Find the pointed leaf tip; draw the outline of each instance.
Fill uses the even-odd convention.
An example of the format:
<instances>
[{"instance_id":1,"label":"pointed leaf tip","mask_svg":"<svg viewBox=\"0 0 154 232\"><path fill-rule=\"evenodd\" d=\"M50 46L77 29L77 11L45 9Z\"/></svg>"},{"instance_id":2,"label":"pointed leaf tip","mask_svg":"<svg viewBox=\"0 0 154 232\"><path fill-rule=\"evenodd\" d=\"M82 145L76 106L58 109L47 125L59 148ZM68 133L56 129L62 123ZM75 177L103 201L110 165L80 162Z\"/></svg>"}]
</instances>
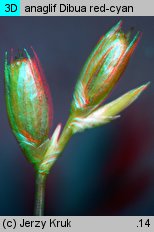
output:
<instances>
[{"instance_id":1,"label":"pointed leaf tip","mask_svg":"<svg viewBox=\"0 0 154 232\"><path fill-rule=\"evenodd\" d=\"M147 83L131 91L135 92L134 93L134 97L136 94L136 98L139 97L142 92L147 89L147 88L150 84L150 82L147 82Z\"/></svg>"},{"instance_id":2,"label":"pointed leaf tip","mask_svg":"<svg viewBox=\"0 0 154 232\"><path fill-rule=\"evenodd\" d=\"M60 124L58 124L54 132L53 133L52 137L51 138L53 144L58 142L59 137L61 130L62 125Z\"/></svg>"},{"instance_id":3,"label":"pointed leaf tip","mask_svg":"<svg viewBox=\"0 0 154 232\"><path fill-rule=\"evenodd\" d=\"M148 87L149 83L148 81L148 83L141 86L130 91L113 101L99 108L90 114L88 117L84 118L76 118L72 124L74 132L74 133L82 131L88 128L92 128L95 127L100 126L109 122L113 120L114 119L119 118L120 115L118 114L121 112L125 109L137 99L144 90Z\"/></svg>"},{"instance_id":4,"label":"pointed leaf tip","mask_svg":"<svg viewBox=\"0 0 154 232\"><path fill-rule=\"evenodd\" d=\"M53 133L53 134L48 145L48 147L44 156L39 167L39 172L42 173L49 173L49 171L51 167L55 161L58 157L59 151L58 146L58 142L61 130L62 125L60 124L58 124L54 132Z\"/></svg>"},{"instance_id":5,"label":"pointed leaf tip","mask_svg":"<svg viewBox=\"0 0 154 232\"><path fill-rule=\"evenodd\" d=\"M148 81L148 83L141 86L130 91L113 101L109 103L102 107L101 107L96 111L98 115L100 115L104 117L111 117L115 116L121 112L136 100L144 90L148 87L149 83ZM96 112L92 113L95 114L95 113Z\"/></svg>"},{"instance_id":6,"label":"pointed leaf tip","mask_svg":"<svg viewBox=\"0 0 154 232\"><path fill-rule=\"evenodd\" d=\"M142 36L142 32L138 31L133 38L130 43L127 49L127 53L128 51L132 51L129 53L132 54L139 42Z\"/></svg>"},{"instance_id":7,"label":"pointed leaf tip","mask_svg":"<svg viewBox=\"0 0 154 232\"><path fill-rule=\"evenodd\" d=\"M118 23L113 26L111 30L116 30L114 31L120 30L121 26L122 28L122 22L123 24L122 20L119 20Z\"/></svg>"}]
</instances>

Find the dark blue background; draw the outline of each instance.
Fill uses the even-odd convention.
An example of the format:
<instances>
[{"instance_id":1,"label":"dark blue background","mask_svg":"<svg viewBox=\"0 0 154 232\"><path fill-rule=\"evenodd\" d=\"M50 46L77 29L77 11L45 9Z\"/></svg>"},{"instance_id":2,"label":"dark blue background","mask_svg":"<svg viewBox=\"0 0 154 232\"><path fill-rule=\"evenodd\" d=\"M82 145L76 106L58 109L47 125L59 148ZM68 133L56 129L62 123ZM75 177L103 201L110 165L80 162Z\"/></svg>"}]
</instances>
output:
<instances>
[{"instance_id":1,"label":"dark blue background","mask_svg":"<svg viewBox=\"0 0 154 232\"><path fill-rule=\"evenodd\" d=\"M143 32L143 36L122 78L112 93L108 101L117 97L129 90L138 86L148 81L151 81L151 85L137 101L122 113L122 117L102 127L89 130L74 136L65 150L63 155L57 162L49 175L47 183L45 215L154 215L154 94L154 85L153 81L154 75L154 17L123 17L124 24L123 28L127 31L131 26ZM32 45L35 49L39 57L46 75L52 94L54 109L54 117L51 132L54 130L58 122L65 123L69 114L69 109L74 86L81 68L93 47L95 46L100 37L114 25L120 18L114 17L7 17L9 18L1 17L0 20L0 215L33 215L34 179L34 172L33 168L25 159L12 133L8 123L5 105L4 92L4 51L13 48L28 48Z\"/></svg>"}]
</instances>

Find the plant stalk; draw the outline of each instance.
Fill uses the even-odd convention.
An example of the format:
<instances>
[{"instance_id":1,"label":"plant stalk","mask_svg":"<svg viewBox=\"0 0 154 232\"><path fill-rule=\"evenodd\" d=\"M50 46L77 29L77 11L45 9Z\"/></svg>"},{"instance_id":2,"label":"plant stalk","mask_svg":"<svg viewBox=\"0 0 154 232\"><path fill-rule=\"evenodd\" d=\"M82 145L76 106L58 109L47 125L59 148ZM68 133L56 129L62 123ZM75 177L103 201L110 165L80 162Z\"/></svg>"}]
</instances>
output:
<instances>
[{"instance_id":1,"label":"plant stalk","mask_svg":"<svg viewBox=\"0 0 154 232\"><path fill-rule=\"evenodd\" d=\"M71 119L69 119L66 124L59 139L58 144L58 152L56 157L57 158L53 160L50 166L50 170L58 158L59 157L61 156L63 151L65 147L69 141L73 134L72 128L70 127L70 123Z\"/></svg>"},{"instance_id":2,"label":"plant stalk","mask_svg":"<svg viewBox=\"0 0 154 232\"><path fill-rule=\"evenodd\" d=\"M63 130L58 143L58 149L60 150L60 154L59 155L62 153L65 147L69 141L73 134L72 128L71 128L69 124L70 124L70 119L69 119L66 124Z\"/></svg>"},{"instance_id":3,"label":"plant stalk","mask_svg":"<svg viewBox=\"0 0 154 232\"><path fill-rule=\"evenodd\" d=\"M35 179L35 199L34 212L34 216L43 216L44 214L44 207L45 195L46 179L47 175L45 174L43 174L36 172Z\"/></svg>"},{"instance_id":4,"label":"plant stalk","mask_svg":"<svg viewBox=\"0 0 154 232\"><path fill-rule=\"evenodd\" d=\"M39 172L39 167L37 172L36 170L35 183L35 199L34 212L34 216L43 216L44 214L44 209L45 193L46 181L47 173L49 172ZM56 159L52 162L49 168L51 169L51 168L54 164L57 159L61 154L64 148L70 139L73 133L72 129L69 124L70 124L70 119L69 119L66 124L64 128L61 136L59 140L58 146L59 152Z\"/></svg>"}]
</instances>

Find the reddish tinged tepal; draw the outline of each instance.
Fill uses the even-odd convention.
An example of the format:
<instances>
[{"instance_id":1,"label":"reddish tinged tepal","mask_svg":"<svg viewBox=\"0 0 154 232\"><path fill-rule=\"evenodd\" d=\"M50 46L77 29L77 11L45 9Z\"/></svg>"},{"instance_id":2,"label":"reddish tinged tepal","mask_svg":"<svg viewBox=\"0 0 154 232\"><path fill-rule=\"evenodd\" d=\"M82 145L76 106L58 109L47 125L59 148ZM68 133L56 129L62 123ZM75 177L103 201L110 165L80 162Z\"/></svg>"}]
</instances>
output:
<instances>
[{"instance_id":1,"label":"reddish tinged tepal","mask_svg":"<svg viewBox=\"0 0 154 232\"><path fill-rule=\"evenodd\" d=\"M32 163L37 164L41 160L44 153L49 140L49 131L51 127L52 115L52 110L51 97L50 92L47 85L41 65L35 51L33 51L34 55L32 59L25 49L22 53L19 53L18 57L14 58L12 53L11 55L10 64L7 63L7 55L6 53L5 68L5 75L6 97L7 109L10 123L13 131L22 149L27 157Z\"/></svg>"}]
</instances>

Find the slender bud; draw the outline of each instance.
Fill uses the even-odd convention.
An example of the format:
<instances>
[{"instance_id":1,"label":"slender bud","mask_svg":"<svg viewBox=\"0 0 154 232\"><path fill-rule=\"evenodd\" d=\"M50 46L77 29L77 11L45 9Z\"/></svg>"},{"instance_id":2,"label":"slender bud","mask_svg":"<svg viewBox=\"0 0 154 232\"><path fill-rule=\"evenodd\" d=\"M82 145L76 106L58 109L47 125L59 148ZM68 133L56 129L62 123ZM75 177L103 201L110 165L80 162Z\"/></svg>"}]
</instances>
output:
<instances>
[{"instance_id":1,"label":"slender bud","mask_svg":"<svg viewBox=\"0 0 154 232\"><path fill-rule=\"evenodd\" d=\"M74 118L71 125L73 130L73 133L80 132L86 129L91 128L92 128L103 125L110 122L115 119L121 116L118 114L121 112L136 100L140 95L147 87L150 84L148 83L146 84L141 86L128 92L115 100L99 108L86 117L84 118L80 117Z\"/></svg>"}]
</instances>

